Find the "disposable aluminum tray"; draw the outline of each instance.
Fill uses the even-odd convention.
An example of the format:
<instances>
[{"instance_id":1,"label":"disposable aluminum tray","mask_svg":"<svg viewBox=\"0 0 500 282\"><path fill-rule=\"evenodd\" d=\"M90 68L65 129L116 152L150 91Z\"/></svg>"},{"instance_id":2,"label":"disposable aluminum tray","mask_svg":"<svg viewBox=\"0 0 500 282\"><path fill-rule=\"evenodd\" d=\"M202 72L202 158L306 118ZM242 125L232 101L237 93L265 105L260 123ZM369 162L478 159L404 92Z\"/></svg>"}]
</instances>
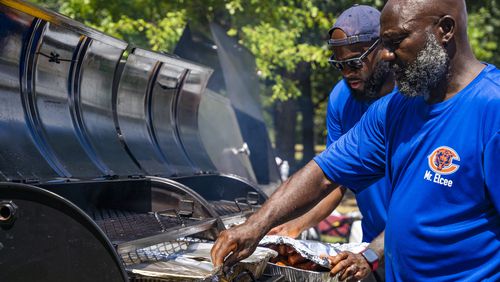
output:
<instances>
[{"instance_id":1,"label":"disposable aluminum tray","mask_svg":"<svg viewBox=\"0 0 500 282\"><path fill-rule=\"evenodd\" d=\"M330 268L329 262L326 256L334 256L343 251L349 251L357 253L363 250L368 244L366 243L330 244L314 241L302 240L298 240L282 236L265 236L259 243L262 247L271 244L282 244L290 246L303 257L313 262L326 268ZM331 278L329 272L320 272L304 270L288 266L280 266L272 263L268 263L267 272L273 275L283 275L287 281L294 282L309 281L327 281L331 282L338 281L337 276Z\"/></svg>"},{"instance_id":2,"label":"disposable aluminum tray","mask_svg":"<svg viewBox=\"0 0 500 282\"><path fill-rule=\"evenodd\" d=\"M305 281L310 282L338 282L338 275L331 277L329 272L319 272L303 270L295 268L288 266L281 266L271 263L267 263L266 273L273 275L283 275L287 281L292 282L301 282Z\"/></svg>"},{"instance_id":3,"label":"disposable aluminum tray","mask_svg":"<svg viewBox=\"0 0 500 282\"><path fill-rule=\"evenodd\" d=\"M263 273L270 258L276 256L277 253L266 248L258 248L253 255L237 264L233 267L232 271L222 278L221 271L214 268L210 258L210 253L213 243L198 243L176 242L176 245L155 246L138 250L133 254L123 257L126 262L127 270L133 278L132 281L151 281L148 279L155 279L155 281L184 281L188 282L197 281L226 281L252 281L259 278Z\"/></svg>"}]
</instances>

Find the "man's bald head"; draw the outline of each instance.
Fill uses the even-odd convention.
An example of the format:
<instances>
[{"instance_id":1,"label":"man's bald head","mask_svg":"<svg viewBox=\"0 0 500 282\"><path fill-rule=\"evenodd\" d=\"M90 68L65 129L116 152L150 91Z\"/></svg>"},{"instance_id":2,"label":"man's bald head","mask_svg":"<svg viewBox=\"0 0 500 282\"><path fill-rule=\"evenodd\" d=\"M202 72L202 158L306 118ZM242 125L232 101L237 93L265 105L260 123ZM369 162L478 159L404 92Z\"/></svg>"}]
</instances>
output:
<instances>
[{"instance_id":1,"label":"man's bald head","mask_svg":"<svg viewBox=\"0 0 500 282\"><path fill-rule=\"evenodd\" d=\"M393 65L400 89L411 89L412 94L420 94L427 95L436 101L447 95L452 95L464 84L463 79L459 78L459 74L470 75L469 67L473 65L476 71L481 68L481 64L475 59L467 37L467 12L464 0L388 0L381 14L381 27L380 31L382 43L387 51L383 57Z\"/></svg>"},{"instance_id":2,"label":"man's bald head","mask_svg":"<svg viewBox=\"0 0 500 282\"><path fill-rule=\"evenodd\" d=\"M438 1L432 0L389 0L386 4L381 15L381 34L394 27L394 24L405 30L414 28L415 25L436 23L442 29L441 32L446 36L444 41L451 40L455 40L458 45L467 45L463 48L468 49L467 29L467 12L464 0L442 0Z\"/></svg>"},{"instance_id":3,"label":"man's bald head","mask_svg":"<svg viewBox=\"0 0 500 282\"><path fill-rule=\"evenodd\" d=\"M399 14L401 17L409 19L421 16L432 15L436 16L451 15L458 19L460 18L466 21L467 14L465 2L464 0L442 0L438 1L432 0L389 0L386 4L382 12L391 12Z\"/></svg>"}]
</instances>

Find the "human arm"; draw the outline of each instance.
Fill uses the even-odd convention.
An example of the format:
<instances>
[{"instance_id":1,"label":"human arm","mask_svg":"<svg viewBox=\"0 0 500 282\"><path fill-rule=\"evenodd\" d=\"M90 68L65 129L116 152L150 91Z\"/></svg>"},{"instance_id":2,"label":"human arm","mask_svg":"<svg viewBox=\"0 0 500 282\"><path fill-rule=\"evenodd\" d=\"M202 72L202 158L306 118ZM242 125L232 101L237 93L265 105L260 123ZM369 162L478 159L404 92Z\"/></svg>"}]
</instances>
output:
<instances>
[{"instance_id":1,"label":"human arm","mask_svg":"<svg viewBox=\"0 0 500 282\"><path fill-rule=\"evenodd\" d=\"M334 189L331 193L305 214L297 218L292 220L273 228L267 235L278 235L291 237L296 238L305 230L311 227L315 226L325 218L338 206L342 199L345 192L345 188L340 186L340 189Z\"/></svg>"},{"instance_id":2,"label":"human arm","mask_svg":"<svg viewBox=\"0 0 500 282\"><path fill-rule=\"evenodd\" d=\"M361 253L355 253L344 251L335 256L331 256L328 258L332 267L330 274L334 275L340 274L339 280L350 280L354 279L356 281L366 278L372 271L372 268L367 260ZM384 261L384 239L385 231L383 231L371 242L367 248L373 250L377 255L379 264Z\"/></svg>"},{"instance_id":3,"label":"human arm","mask_svg":"<svg viewBox=\"0 0 500 282\"><path fill-rule=\"evenodd\" d=\"M313 160L303 168L293 175L279 187L257 212L255 213L243 224L221 232L211 252L212 261L215 267L221 266L223 263L228 267L252 254L261 238L273 227L290 219L302 214L316 204L319 200L327 195L338 186L327 178L319 166Z\"/></svg>"},{"instance_id":4,"label":"human arm","mask_svg":"<svg viewBox=\"0 0 500 282\"><path fill-rule=\"evenodd\" d=\"M339 185L335 182L342 181L341 184L349 187L355 191L366 188L385 175L384 120L386 103L378 106L375 102L357 125L310 162L281 185L265 204L243 224L222 232L211 251L212 261L216 267L221 265L225 262L226 266L231 266L236 262L249 256L255 249L259 241L272 227L303 214Z\"/></svg>"}]
</instances>

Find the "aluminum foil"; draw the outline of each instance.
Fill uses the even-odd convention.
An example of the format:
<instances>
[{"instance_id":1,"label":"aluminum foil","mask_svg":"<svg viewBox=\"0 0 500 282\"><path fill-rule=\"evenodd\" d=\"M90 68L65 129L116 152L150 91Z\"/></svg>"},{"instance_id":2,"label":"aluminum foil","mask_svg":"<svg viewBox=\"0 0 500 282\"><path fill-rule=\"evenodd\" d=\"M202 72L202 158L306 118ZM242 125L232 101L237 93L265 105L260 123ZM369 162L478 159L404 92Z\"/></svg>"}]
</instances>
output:
<instances>
[{"instance_id":1,"label":"aluminum foil","mask_svg":"<svg viewBox=\"0 0 500 282\"><path fill-rule=\"evenodd\" d=\"M237 280L246 280L240 274L244 272L249 272L247 281L252 280L248 277L253 277L257 278L261 276L270 258L278 255L275 251L265 248L257 248L255 252L248 258L235 265L228 275L223 275L219 268L215 269L211 261L210 253L213 243L196 243L189 245L187 249L169 254L162 253L158 253L152 250L143 250L145 257L155 257L158 261L147 262L131 265L126 269L130 272L143 276L160 278L166 281L230 281L236 277L242 277Z\"/></svg>"},{"instance_id":2,"label":"aluminum foil","mask_svg":"<svg viewBox=\"0 0 500 282\"><path fill-rule=\"evenodd\" d=\"M259 244L260 246L264 246L273 244L278 245L282 244L290 246L296 250L301 256L317 264L329 269L331 268L327 256L334 256L343 251L349 251L354 253L358 253L365 249L368 245L367 243L329 244L316 241L298 240L282 236L270 235L264 237ZM288 266L280 266L272 263L268 263L267 271L271 274L275 275L279 274L284 275L288 281L323 281L334 282L338 281L338 277L330 277L329 272L320 272L304 270Z\"/></svg>"}]
</instances>

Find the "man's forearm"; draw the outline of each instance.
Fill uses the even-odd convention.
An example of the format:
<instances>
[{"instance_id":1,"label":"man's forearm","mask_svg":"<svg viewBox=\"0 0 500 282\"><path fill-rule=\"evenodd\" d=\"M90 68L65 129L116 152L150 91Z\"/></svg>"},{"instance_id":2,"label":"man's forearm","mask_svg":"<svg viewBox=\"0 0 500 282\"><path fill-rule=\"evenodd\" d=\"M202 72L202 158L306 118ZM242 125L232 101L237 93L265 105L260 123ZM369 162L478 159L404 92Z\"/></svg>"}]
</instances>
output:
<instances>
[{"instance_id":1,"label":"man's forearm","mask_svg":"<svg viewBox=\"0 0 500 282\"><path fill-rule=\"evenodd\" d=\"M327 195L338 185L328 180L319 166L313 160L296 173L280 186L259 210L248 219L246 223L254 225L262 235L266 234L272 227L303 214Z\"/></svg>"},{"instance_id":2,"label":"man's forearm","mask_svg":"<svg viewBox=\"0 0 500 282\"><path fill-rule=\"evenodd\" d=\"M301 231L306 229L317 225L324 219L332 213L340 203L342 199L345 192L345 187L339 187L339 189L334 189L328 196L323 199L315 206L309 211L305 214L287 223L297 225L297 228Z\"/></svg>"}]
</instances>

